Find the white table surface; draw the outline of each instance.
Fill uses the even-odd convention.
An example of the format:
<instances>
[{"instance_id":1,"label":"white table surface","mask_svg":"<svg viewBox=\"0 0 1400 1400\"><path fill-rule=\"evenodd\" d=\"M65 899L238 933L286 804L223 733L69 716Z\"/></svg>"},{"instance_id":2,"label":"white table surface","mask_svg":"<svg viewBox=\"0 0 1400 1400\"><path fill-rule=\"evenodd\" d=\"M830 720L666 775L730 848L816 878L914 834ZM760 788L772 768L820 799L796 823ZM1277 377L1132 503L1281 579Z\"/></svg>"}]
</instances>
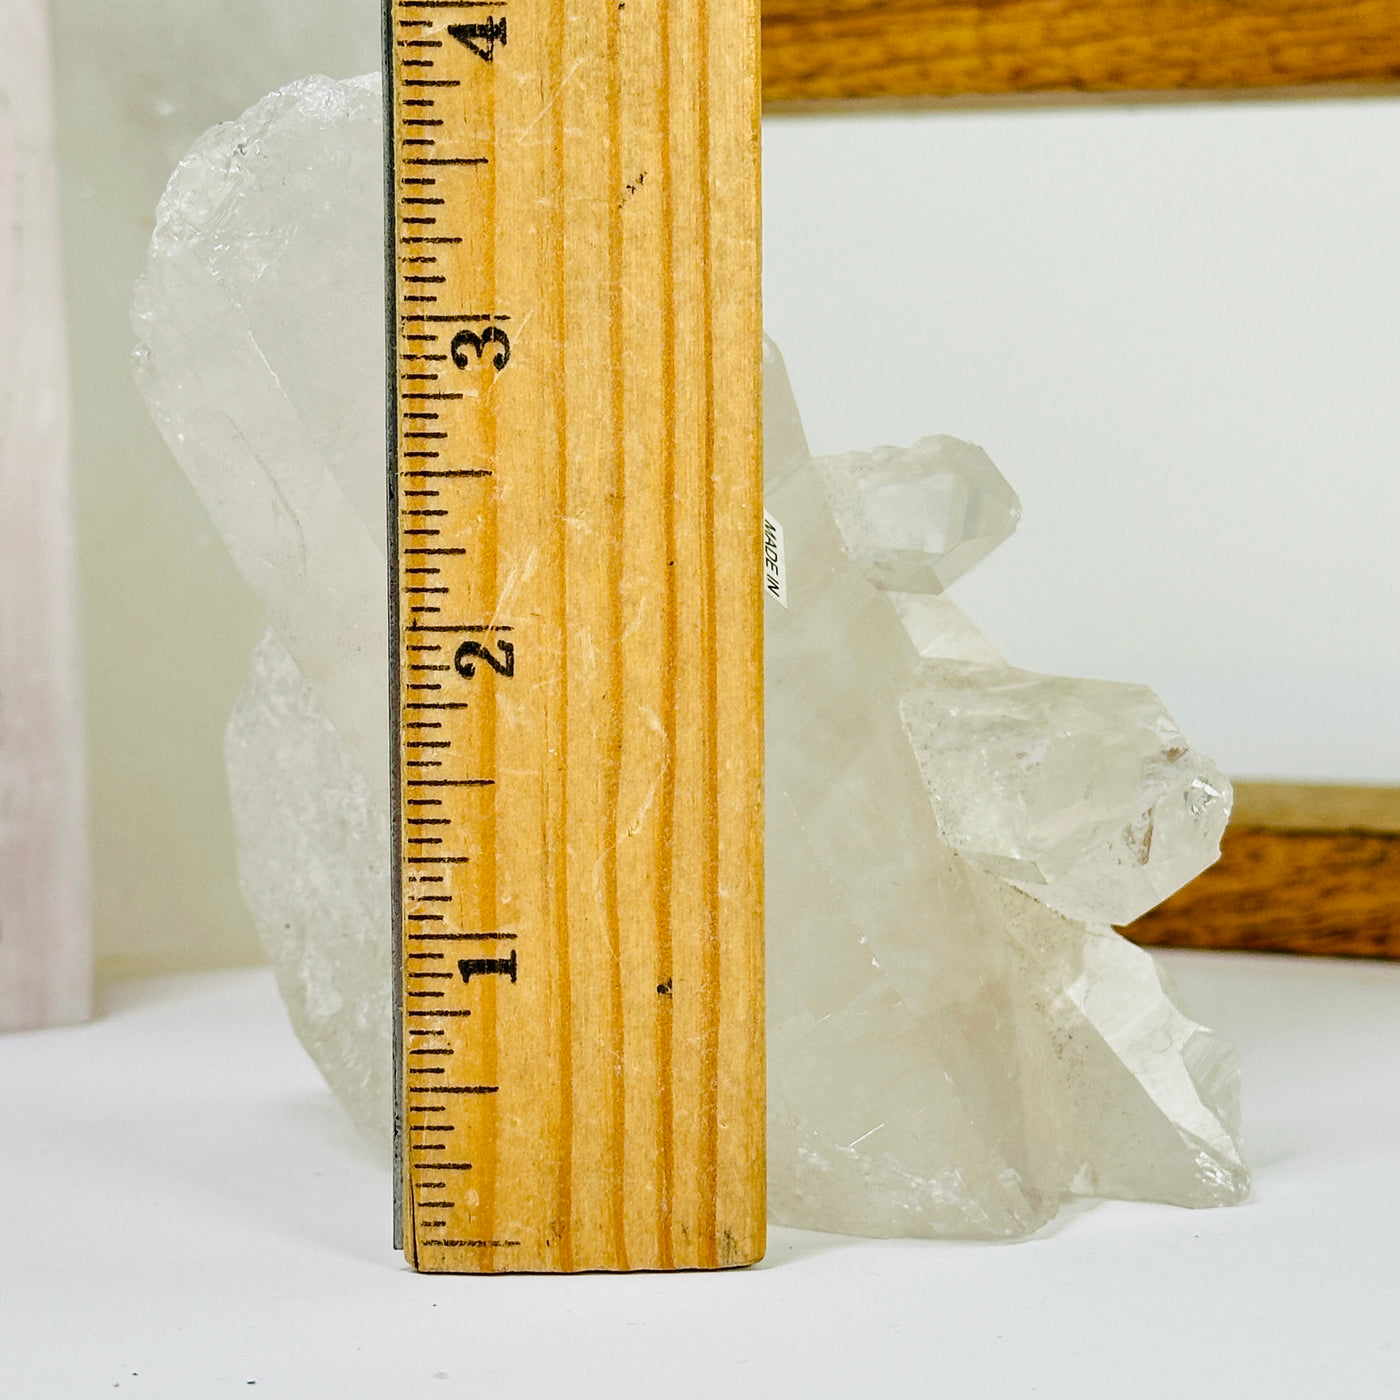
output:
<instances>
[{"instance_id":1,"label":"white table surface","mask_svg":"<svg viewBox=\"0 0 1400 1400\"><path fill-rule=\"evenodd\" d=\"M1177 953L1167 958L1193 1010L1244 1047L1248 1141L1257 1187L1250 1205L1208 1213L1116 1202L1076 1208L1030 1242L1007 1245L864 1241L776 1229L763 1266L720 1275L417 1277L391 1248L388 1165L354 1133L291 1034L267 970L150 980L109 988L100 1018L88 1027L0 1037L0 1398L14 1400L78 1397L489 1397L873 1397L1309 1397L1400 1397L1400 966Z\"/></svg>"}]
</instances>

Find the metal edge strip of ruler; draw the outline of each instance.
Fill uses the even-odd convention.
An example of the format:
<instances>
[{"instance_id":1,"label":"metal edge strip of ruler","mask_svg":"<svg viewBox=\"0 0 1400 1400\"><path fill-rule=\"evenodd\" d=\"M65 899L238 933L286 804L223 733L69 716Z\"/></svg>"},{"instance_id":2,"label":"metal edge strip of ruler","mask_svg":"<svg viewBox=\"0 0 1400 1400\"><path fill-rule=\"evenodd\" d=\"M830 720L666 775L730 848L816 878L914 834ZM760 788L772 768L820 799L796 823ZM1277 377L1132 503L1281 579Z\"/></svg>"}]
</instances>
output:
<instances>
[{"instance_id":1,"label":"metal edge strip of ruler","mask_svg":"<svg viewBox=\"0 0 1400 1400\"><path fill-rule=\"evenodd\" d=\"M381 0L385 248L385 331L386 537L390 743L390 880L392 1039L393 1248L403 1250L404 1160L402 982L403 951L402 842L400 794L402 777L398 708L401 680L399 662L400 653L398 500L398 426L397 179L394 60L394 0Z\"/></svg>"},{"instance_id":2,"label":"metal edge strip of ruler","mask_svg":"<svg viewBox=\"0 0 1400 1400\"><path fill-rule=\"evenodd\" d=\"M476 1271L719 1267L753 1262L764 1247L762 932L762 549L758 204L758 20L756 0L430 0L386 0L384 29L388 251L389 525L393 766L396 1220L397 1240L417 1269Z\"/></svg>"}]
</instances>

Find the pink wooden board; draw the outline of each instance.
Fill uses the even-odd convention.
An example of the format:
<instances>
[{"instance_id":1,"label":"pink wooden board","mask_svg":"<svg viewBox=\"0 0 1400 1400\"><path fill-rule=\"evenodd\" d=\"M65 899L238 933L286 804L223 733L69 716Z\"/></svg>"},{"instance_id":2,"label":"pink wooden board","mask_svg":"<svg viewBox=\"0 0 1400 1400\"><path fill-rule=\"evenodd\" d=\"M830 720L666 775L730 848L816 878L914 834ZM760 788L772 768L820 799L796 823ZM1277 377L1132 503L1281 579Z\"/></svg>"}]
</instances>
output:
<instances>
[{"instance_id":1,"label":"pink wooden board","mask_svg":"<svg viewBox=\"0 0 1400 1400\"><path fill-rule=\"evenodd\" d=\"M78 657L76 567L68 465L68 387L48 45L43 0L0 0L0 281L0 1031L83 1020L91 1008L91 957L83 724Z\"/></svg>"}]
</instances>

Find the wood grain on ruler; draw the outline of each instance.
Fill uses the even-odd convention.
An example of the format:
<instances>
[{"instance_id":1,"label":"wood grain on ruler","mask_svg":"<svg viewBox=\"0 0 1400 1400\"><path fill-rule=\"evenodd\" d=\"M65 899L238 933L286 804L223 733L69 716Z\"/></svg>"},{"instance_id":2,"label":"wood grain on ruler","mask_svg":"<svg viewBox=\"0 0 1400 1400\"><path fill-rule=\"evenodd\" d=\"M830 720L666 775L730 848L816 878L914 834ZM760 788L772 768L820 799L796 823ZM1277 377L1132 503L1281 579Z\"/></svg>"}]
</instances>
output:
<instances>
[{"instance_id":1,"label":"wood grain on ruler","mask_svg":"<svg viewBox=\"0 0 1400 1400\"><path fill-rule=\"evenodd\" d=\"M1391 0L1038 0L763 0L763 87L766 100L785 101L1054 93L1171 92L1277 88L1316 84L1388 84L1400 79L1400 25Z\"/></svg>"},{"instance_id":2,"label":"wood grain on ruler","mask_svg":"<svg viewBox=\"0 0 1400 1400\"><path fill-rule=\"evenodd\" d=\"M400 463L482 475L417 478L401 473L400 515L404 924L405 1248L420 1269L565 1270L728 1266L762 1257L765 1219L762 903L757 11L745 0L524 0L459 6L395 1L399 337L400 371L438 377L400 382ZM461 398L407 399L412 386ZM454 553L411 555L414 540ZM408 459L413 442L439 456Z\"/></svg>"}]
</instances>

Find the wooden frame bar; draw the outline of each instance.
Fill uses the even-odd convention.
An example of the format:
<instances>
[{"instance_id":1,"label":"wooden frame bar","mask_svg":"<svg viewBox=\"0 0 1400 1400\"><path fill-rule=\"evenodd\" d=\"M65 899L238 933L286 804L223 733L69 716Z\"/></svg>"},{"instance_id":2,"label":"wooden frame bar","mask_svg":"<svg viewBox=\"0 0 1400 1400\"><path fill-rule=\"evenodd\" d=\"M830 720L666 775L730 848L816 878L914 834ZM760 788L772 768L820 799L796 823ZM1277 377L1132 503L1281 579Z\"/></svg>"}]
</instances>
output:
<instances>
[{"instance_id":1,"label":"wooden frame bar","mask_svg":"<svg viewBox=\"0 0 1400 1400\"><path fill-rule=\"evenodd\" d=\"M1303 89L1392 90L1400 79L1400 7L1389 0L1051 0L763 0L763 93L767 102L826 102L856 99L1005 99L1019 96L1144 94L1213 96Z\"/></svg>"}]
</instances>

